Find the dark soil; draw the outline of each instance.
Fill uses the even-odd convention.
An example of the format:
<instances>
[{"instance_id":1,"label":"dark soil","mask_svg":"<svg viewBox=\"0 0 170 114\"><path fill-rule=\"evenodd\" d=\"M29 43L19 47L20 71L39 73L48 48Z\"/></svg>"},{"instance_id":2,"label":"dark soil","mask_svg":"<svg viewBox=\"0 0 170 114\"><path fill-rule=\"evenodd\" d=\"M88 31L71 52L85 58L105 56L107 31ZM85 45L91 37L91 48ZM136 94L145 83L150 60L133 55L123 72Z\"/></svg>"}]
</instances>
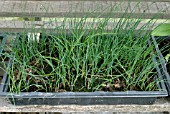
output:
<instances>
[{"instance_id":1,"label":"dark soil","mask_svg":"<svg viewBox=\"0 0 170 114\"><path fill-rule=\"evenodd\" d=\"M0 85L2 81L2 76L0 76Z\"/></svg>"},{"instance_id":2,"label":"dark soil","mask_svg":"<svg viewBox=\"0 0 170 114\"><path fill-rule=\"evenodd\" d=\"M164 48L163 50L160 51L162 52L163 55L165 57L167 54L170 54L170 36L167 37L161 37L160 39L162 39L161 41L157 41L160 42L159 47L161 49L161 48ZM167 66L167 71L168 71L168 73L170 74L170 57L167 64L166 65ZM166 47L165 49L164 47ZM159 39L159 38L158 38Z\"/></svg>"},{"instance_id":3,"label":"dark soil","mask_svg":"<svg viewBox=\"0 0 170 114\"><path fill-rule=\"evenodd\" d=\"M0 58L0 62L10 61L9 60L9 58L4 55L1 55ZM4 53L4 52L5 51L1 52Z\"/></svg>"}]
</instances>

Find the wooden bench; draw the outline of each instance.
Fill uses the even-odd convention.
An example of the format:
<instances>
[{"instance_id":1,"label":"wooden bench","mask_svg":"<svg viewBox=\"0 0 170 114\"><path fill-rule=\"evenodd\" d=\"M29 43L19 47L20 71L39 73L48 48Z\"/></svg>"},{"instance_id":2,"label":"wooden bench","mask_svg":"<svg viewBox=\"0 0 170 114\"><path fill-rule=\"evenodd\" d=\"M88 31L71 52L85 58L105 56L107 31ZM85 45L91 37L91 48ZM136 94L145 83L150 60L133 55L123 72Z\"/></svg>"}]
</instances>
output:
<instances>
[{"instance_id":1,"label":"wooden bench","mask_svg":"<svg viewBox=\"0 0 170 114\"><path fill-rule=\"evenodd\" d=\"M170 0L0 0L0 18L1 16L0 25L0 32L13 32L11 33L21 32L24 30L31 32L33 27L37 32L41 32L42 28L49 30L54 29L56 25L55 21L47 21L56 18L59 20L65 18L65 17L70 18L80 18L86 16L89 18L108 18L106 17L113 18L134 18L149 19L154 18L160 20L154 25L156 26L165 20L170 19ZM86 111L90 112L94 111L96 112L107 111L111 113L116 111L123 112L138 112L144 111L155 112L165 112L170 111L170 103L168 99L159 98L154 105L147 106L131 105L128 106L124 105L115 105L117 106L112 105L106 106L108 105L84 106L71 105L61 106L14 106L10 104L4 99L0 99L0 111L5 111L9 112L12 111L16 112L19 111L23 112L25 111L30 112L28 111L34 112L38 111L40 112L44 111L65 112L77 112ZM60 21L57 23L62 24Z\"/></svg>"},{"instance_id":2,"label":"wooden bench","mask_svg":"<svg viewBox=\"0 0 170 114\"><path fill-rule=\"evenodd\" d=\"M46 22L45 22L43 18L49 19L52 18L62 18L66 17L71 18L75 17L79 18L85 16L90 18L95 17L102 18L106 17L115 18L138 18L149 19L155 17L153 18L162 19L170 19L170 1L168 0L47 0L49 1L42 0L36 1L38 0L29 0L31 1L25 0L0 0L0 17L8 17L14 19L12 20L1 20L0 23L0 32L20 32L24 30L22 29L26 29L30 30L30 28L34 27L35 29L46 28L46 29L55 28L56 24L55 22L50 23ZM25 19L25 21L22 21L16 20L12 17L21 17ZM27 18L30 17L35 18L36 21L31 21Z\"/></svg>"}]
</instances>

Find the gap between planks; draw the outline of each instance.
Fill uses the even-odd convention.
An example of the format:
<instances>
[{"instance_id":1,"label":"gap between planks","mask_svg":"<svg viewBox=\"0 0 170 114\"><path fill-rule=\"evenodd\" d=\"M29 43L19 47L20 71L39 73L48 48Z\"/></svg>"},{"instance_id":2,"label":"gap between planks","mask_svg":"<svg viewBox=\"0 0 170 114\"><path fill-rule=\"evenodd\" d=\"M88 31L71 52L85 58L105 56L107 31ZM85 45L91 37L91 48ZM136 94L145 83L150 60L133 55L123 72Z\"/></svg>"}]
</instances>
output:
<instances>
[{"instance_id":1,"label":"gap between planks","mask_svg":"<svg viewBox=\"0 0 170 114\"><path fill-rule=\"evenodd\" d=\"M21 32L25 30L29 32L33 32L34 31L38 32L38 31L40 32L44 30L50 31L54 30L58 30L55 28L60 27L62 27L63 22L61 21L56 22L52 21L51 22L49 21L0 21L0 32ZM106 30L110 30L119 22L108 22L107 27L106 25ZM64 28L65 30L72 29L74 29L70 25L70 21L66 21L65 24L65 28ZM153 27L149 26L144 30L151 30L163 22L157 22L156 22ZM88 29L88 26L90 30L91 29L89 25L92 25L93 23L93 22L89 22L91 21L85 23L85 29ZM142 26L146 24L146 22L141 22L138 26L136 30L139 30ZM94 25L95 27L98 23L99 22L95 22L94 21ZM133 22L132 23L133 25Z\"/></svg>"}]
</instances>

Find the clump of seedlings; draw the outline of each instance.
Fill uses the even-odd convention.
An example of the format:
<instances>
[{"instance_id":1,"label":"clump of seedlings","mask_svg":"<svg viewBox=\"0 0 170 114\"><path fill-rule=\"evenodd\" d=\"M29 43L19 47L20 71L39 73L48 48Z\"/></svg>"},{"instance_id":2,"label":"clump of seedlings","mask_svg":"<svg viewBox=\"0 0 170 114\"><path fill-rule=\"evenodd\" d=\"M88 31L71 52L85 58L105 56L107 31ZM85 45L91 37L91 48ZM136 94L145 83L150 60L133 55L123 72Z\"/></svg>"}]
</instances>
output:
<instances>
[{"instance_id":1,"label":"clump of seedlings","mask_svg":"<svg viewBox=\"0 0 170 114\"><path fill-rule=\"evenodd\" d=\"M157 56L154 52L154 45L148 45L149 36L149 32L141 32L150 24L143 25L137 32L136 30L142 20L137 20L121 19L116 23L109 24L109 19L99 20L97 22L93 21L90 25L86 25L87 19L83 18L78 21L73 20L69 20L69 27L68 32L65 32L66 24L66 20L64 20L62 25L55 28L57 32L49 33L45 31L41 33L39 40L27 40L27 36L24 32L18 39L17 37L15 46L12 50L10 57L12 57L10 66L7 71L10 78L9 87L10 87L9 91L17 93L20 92L82 92L107 91L111 92L116 91L125 91L129 90L144 91L156 91L159 80L156 80L157 76L156 67L160 64L159 61L153 63L153 56ZM111 26L108 30L108 25Z\"/></svg>"}]
</instances>

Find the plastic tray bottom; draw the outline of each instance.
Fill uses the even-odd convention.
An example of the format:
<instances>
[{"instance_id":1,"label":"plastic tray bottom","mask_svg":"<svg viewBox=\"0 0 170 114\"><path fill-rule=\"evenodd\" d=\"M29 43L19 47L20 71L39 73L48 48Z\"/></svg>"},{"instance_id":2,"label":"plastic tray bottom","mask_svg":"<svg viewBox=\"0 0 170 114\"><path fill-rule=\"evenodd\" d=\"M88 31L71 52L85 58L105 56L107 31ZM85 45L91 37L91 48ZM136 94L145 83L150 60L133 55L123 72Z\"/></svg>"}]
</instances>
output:
<instances>
[{"instance_id":1,"label":"plastic tray bottom","mask_svg":"<svg viewBox=\"0 0 170 114\"><path fill-rule=\"evenodd\" d=\"M140 97L132 98L128 97L130 98L70 98L72 99L68 98L44 98L46 99L40 98L24 98L18 99L20 98L11 99L10 97L10 100L13 104L18 105L67 105L72 104L77 105L75 104L80 105L106 105L104 104L109 105L126 104L134 104L147 105L152 104L154 103L156 99L155 97L142 98ZM13 102L14 101L16 102Z\"/></svg>"}]
</instances>

